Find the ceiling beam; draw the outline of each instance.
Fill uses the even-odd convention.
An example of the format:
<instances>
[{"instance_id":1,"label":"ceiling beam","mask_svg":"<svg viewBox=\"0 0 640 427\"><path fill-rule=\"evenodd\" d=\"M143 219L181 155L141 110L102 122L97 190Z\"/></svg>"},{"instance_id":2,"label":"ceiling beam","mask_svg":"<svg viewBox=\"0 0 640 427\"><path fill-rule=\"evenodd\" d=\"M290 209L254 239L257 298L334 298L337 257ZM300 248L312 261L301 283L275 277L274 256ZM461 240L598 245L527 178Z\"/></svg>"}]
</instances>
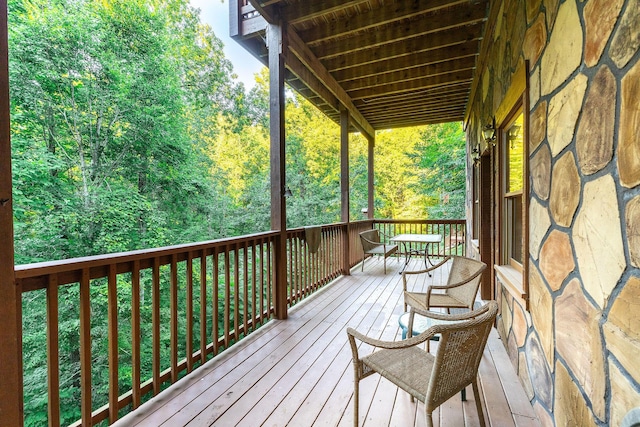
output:
<instances>
[{"instance_id":1,"label":"ceiling beam","mask_svg":"<svg viewBox=\"0 0 640 427\"><path fill-rule=\"evenodd\" d=\"M480 80L485 69L485 63L489 61L488 52L493 43L493 39L495 28L497 24L499 12L502 8L497 5L497 2L491 2L488 14L488 17L484 32L485 35L480 48L477 67L471 87L469 99L465 113L464 122L465 130L470 117L472 105L474 103L477 91L480 85Z\"/></svg>"},{"instance_id":2,"label":"ceiling beam","mask_svg":"<svg viewBox=\"0 0 640 427\"><path fill-rule=\"evenodd\" d=\"M348 56L341 56L330 58L320 58L327 69L332 72L350 67L360 66L364 66L375 63L379 61L402 57L402 56L418 54L436 49L450 47L467 41L476 40L480 40L482 36L482 23L478 23L460 28L455 28L422 35L403 40L395 41L391 43L380 46L362 48L358 51L352 53Z\"/></svg>"},{"instance_id":3,"label":"ceiling beam","mask_svg":"<svg viewBox=\"0 0 640 427\"><path fill-rule=\"evenodd\" d=\"M332 74L338 82L353 80L395 70L432 64L470 56L476 56L478 51L479 41L474 40L442 48L413 53L408 55L386 59L371 63L335 71Z\"/></svg>"},{"instance_id":4,"label":"ceiling beam","mask_svg":"<svg viewBox=\"0 0 640 427\"><path fill-rule=\"evenodd\" d=\"M383 116L379 116L378 121L384 121L398 119L403 119L407 117L414 118L418 118L432 116L444 113L458 112L462 115L464 112L465 104L459 105L437 107L428 108L428 107L423 110L416 110L408 114L405 112L398 112L390 111Z\"/></svg>"},{"instance_id":5,"label":"ceiling beam","mask_svg":"<svg viewBox=\"0 0 640 427\"><path fill-rule=\"evenodd\" d=\"M461 82L440 87L435 87L397 94L393 94L385 96L381 96L376 98L358 100L354 101L358 109L368 106L400 102L410 100L418 102L429 97L436 96L446 95L465 91L468 92L469 88L469 83L466 81Z\"/></svg>"},{"instance_id":6,"label":"ceiling beam","mask_svg":"<svg viewBox=\"0 0 640 427\"><path fill-rule=\"evenodd\" d=\"M304 39L310 47L319 43L338 38L343 38L365 30L378 27L382 25L396 24L400 21L412 18L429 19L428 14L436 12L443 8L447 8L464 3L469 4L469 0L436 0L426 1L412 0L414 1L388 2L379 8L372 9L368 12L349 17L349 19L332 20L323 25L317 26L299 33L300 37Z\"/></svg>"},{"instance_id":7,"label":"ceiling beam","mask_svg":"<svg viewBox=\"0 0 640 427\"><path fill-rule=\"evenodd\" d=\"M464 20L451 14L446 14L435 19L424 19L419 22L419 29L416 22L404 22L389 26L384 29L357 34L349 38L336 40L314 47L313 50L317 58L322 59L342 55L360 50L364 46L371 47L380 46L391 43L395 41L406 41L412 38L453 28L461 28L469 24L481 22L485 20L485 8L476 6L471 9L465 9L460 11L465 15Z\"/></svg>"},{"instance_id":8,"label":"ceiling beam","mask_svg":"<svg viewBox=\"0 0 640 427\"><path fill-rule=\"evenodd\" d=\"M313 53L299 37L292 26L289 25L287 29L288 49L300 59L300 60L315 76L338 100L342 106L348 110L355 126L359 128L363 133L371 137L375 137L375 131L354 105L352 100L345 91L331 75Z\"/></svg>"},{"instance_id":9,"label":"ceiling beam","mask_svg":"<svg viewBox=\"0 0 640 427\"><path fill-rule=\"evenodd\" d=\"M406 104L410 103L413 104L423 102L435 101L452 97L461 96L465 96L469 94L469 84L462 84L429 89L417 92L410 92L399 95L378 98L366 102L358 101L357 108L361 111L374 108L379 108L392 102L396 105Z\"/></svg>"},{"instance_id":10,"label":"ceiling beam","mask_svg":"<svg viewBox=\"0 0 640 427\"><path fill-rule=\"evenodd\" d=\"M470 57L411 68L404 68L400 70L380 74L346 82L342 85L347 92L354 90L382 86L386 86L391 84L421 79L425 76L437 76L467 70L471 70L475 68L475 55Z\"/></svg>"},{"instance_id":11,"label":"ceiling beam","mask_svg":"<svg viewBox=\"0 0 640 427\"><path fill-rule=\"evenodd\" d=\"M315 94L333 109L338 110L339 108L339 103L337 99L317 78L295 55L287 54L285 57L285 66L299 79L300 83L304 84Z\"/></svg>"},{"instance_id":12,"label":"ceiling beam","mask_svg":"<svg viewBox=\"0 0 640 427\"><path fill-rule=\"evenodd\" d=\"M382 113L386 114L399 113L410 114L417 111L421 111L425 109L456 106L462 106L463 109L466 105L466 97L459 96L461 97L452 98L447 100L426 102L422 107L411 104L407 104L399 106L388 105L383 109L378 109L363 111L361 113L367 117L371 117Z\"/></svg>"},{"instance_id":13,"label":"ceiling beam","mask_svg":"<svg viewBox=\"0 0 640 427\"><path fill-rule=\"evenodd\" d=\"M352 100L371 98L406 92L417 91L433 87L444 86L466 82L470 84L472 80L472 69L463 71L431 77L429 76L407 82L394 83L384 86L355 90L349 93Z\"/></svg>"},{"instance_id":14,"label":"ceiling beam","mask_svg":"<svg viewBox=\"0 0 640 427\"><path fill-rule=\"evenodd\" d=\"M430 123L461 121L464 115L464 110L460 110L452 112L435 112L430 114L418 115L414 116L410 115L403 116L396 118L386 118L382 117L375 121L374 125L377 130L385 128L407 125L411 123L413 126Z\"/></svg>"},{"instance_id":15,"label":"ceiling beam","mask_svg":"<svg viewBox=\"0 0 640 427\"><path fill-rule=\"evenodd\" d=\"M433 124L439 124L444 123L461 121L463 119L456 116L442 116L426 119L404 121L390 122L385 122L377 123L375 127L376 130L395 129L409 127L423 126Z\"/></svg>"},{"instance_id":16,"label":"ceiling beam","mask_svg":"<svg viewBox=\"0 0 640 427\"><path fill-rule=\"evenodd\" d=\"M328 0L316 1L306 0L283 8L282 15L284 21L288 23L293 24L317 18L324 15L338 11L347 7L357 6L361 4L369 3L370 0Z\"/></svg>"}]
</instances>

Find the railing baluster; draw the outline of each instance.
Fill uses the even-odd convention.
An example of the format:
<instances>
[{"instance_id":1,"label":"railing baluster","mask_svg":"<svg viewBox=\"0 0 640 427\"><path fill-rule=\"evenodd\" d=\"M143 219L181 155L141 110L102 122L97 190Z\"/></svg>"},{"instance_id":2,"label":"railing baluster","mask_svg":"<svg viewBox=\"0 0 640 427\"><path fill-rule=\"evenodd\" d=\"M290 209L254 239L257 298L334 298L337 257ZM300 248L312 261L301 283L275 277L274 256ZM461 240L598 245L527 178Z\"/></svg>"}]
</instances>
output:
<instances>
[{"instance_id":1,"label":"railing baluster","mask_svg":"<svg viewBox=\"0 0 640 427\"><path fill-rule=\"evenodd\" d=\"M177 381L178 373L177 369L178 361L178 313L178 299L177 258L177 254L173 254L171 258L170 269L170 352L171 374L171 382L173 383Z\"/></svg>"},{"instance_id":2,"label":"railing baluster","mask_svg":"<svg viewBox=\"0 0 640 427\"><path fill-rule=\"evenodd\" d=\"M232 289L233 293L234 305L234 330L233 334L236 342L240 339L240 326L239 312L240 298L239 300L240 292L240 285L239 266L240 248L238 244L234 245L234 285Z\"/></svg>"},{"instance_id":3,"label":"railing baluster","mask_svg":"<svg viewBox=\"0 0 640 427\"><path fill-rule=\"evenodd\" d=\"M187 373L191 372L193 369L193 330L194 326L193 317L193 253L188 251L186 263L186 348L186 353Z\"/></svg>"},{"instance_id":4,"label":"railing baluster","mask_svg":"<svg viewBox=\"0 0 640 427\"><path fill-rule=\"evenodd\" d=\"M154 396L158 394L161 390L160 375L161 368L160 363L160 261L158 257L155 257L153 261L152 278L152 347L153 345L152 354L153 391Z\"/></svg>"},{"instance_id":5,"label":"railing baluster","mask_svg":"<svg viewBox=\"0 0 640 427\"><path fill-rule=\"evenodd\" d=\"M287 257L286 257L288 277L289 287L288 291L289 305L293 304L295 296L296 284L296 270L294 262L294 254L297 255L297 250L295 246L296 244L294 238L288 238L287 241Z\"/></svg>"},{"instance_id":6,"label":"railing baluster","mask_svg":"<svg viewBox=\"0 0 640 427\"><path fill-rule=\"evenodd\" d=\"M252 276L251 281L252 285L251 290L252 295L251 304L252 331L255 331L257 328L256 303L257 292L256 288L257 284L257 247L256 241L253 241L252 246Z\"/></svg>"},{"instance_id":7,"label":"railing baluster","mask_svg":"<svg viewBox=\"0 0 640 427\"><path fill-rule=\"evenodd\" d=\"M230 295L231 291L230 280L230 247L225 247L224 258L225 280L224 310L224 341L225 349L229 347L230 343Z\"/></svg>"},{"instance_id":8,"label":"railing baluster","mask_svg":"<svg viewBox=\"0 0 640 427\"><path fill-rule=\"evenodd\" d=\"M304 263L304 246L301 241L294 233L292 238L293 246L296 252L296 265L295 267L296 271L295 273L296 281L295 291L292 295L292 299L291 304L292 306L298 300L300 295L304 292L306 281Z\"/></svg>"},{"instance_id":9,"label":"railing baluster","mask_svg":"<svg viewBox=\"0 0 640 427\"><path fill-rule=\"evenodd\" d=\"M212 302L212 339L214 351L214 356L218 354L219 348L219 326L218 324L219 310L219 250L216 246L213 251L212 264L213 271L212 273L213 277L212 290L213 295Z\"/></svg>"},{"instance_id":10,"label":"railing baluster","mask_svg":"<svg viewBox=\"0 0 640 427\"><path fill-rule=\"evenodd\" d=\"M245 243L242 250L243 256L243 296L244 300L243 307L243 314L244 336L248 335L248 312L249 296L248 286L249 282L248 277L248 266L249 262L248 255L247 244Z\"/></svg>"},{"instance_id":11,"label":"railing baluster","mask_svg":"<svg viewBox=\"0 0 640 427\"><path fill-rule=\"evenodd\" d=\"M83 426L92 426L92 389L91 385L92 381L91 376L91 310L90 283L89 268L82 269L80 285L80 354L81 376L81 414Z\"/></svg>"},{"instance_id":12,"label":"railing baluster","mask_svg":"<svg viewBox=\"0 0 640 427\"><path fill-rule=\"evenodd\" d=\"M60 387L59 364L59 315L58 292L58 282L56 273L48 275L48 285L46 293L47 303L47 358L48 380L48 410L49 426L54 427L60 426Z\"/></svg>"},{"instance_id":13,"label":"railing baluster","mask_svg":"<svg viewBox=\"0 0 640 427\"><path fill-rule=\"evenodd\" d=\"M265 277L265 252L264 248L265 244L264 240L260 240L260 261L259 266L260 276L259 307L259 313L260 323L263 324L264 320L264 309Z\"/></svg>"},{"instance_id":14,"label":"railing baluster","mask_svg":"<svg viewBox=\"0 0 640 427\"><path fill-rule=\"evenodd\" d=\"M133 270L131 274L132 284L132 308L131 312L132 350L132 404L134 409L140 406L141 402L141 392L140 388L141 380L141 351L140 312L140 263L138 259L133 262Z\"/></svg>"},{"instance_id":15,"label":"railing baluster","mask_svg":"<svg viewBox=\"0 0 640 427\"><path fill-rule=\"evenodd\" d=\"M205 363L207 359L207 333L206 335L207 327L207 285L207 262L206 249L202 249L200 257L200 357L201 365Z\"/></svg>"},{"instance_id":16,"label":"railing baluster","mask_svg":"<svg viewBox=\"0 0 640 427\"><path fill-rule=\"evenodd\" d=\"M272 241L270 239L266 244L267 266L267 292L266 290L267 298L267 303L268 319L271 315L271 311L273 292L275 292L275 287L273 283L272 265L273 261Z\"/></svg>"},{"instance_id":17,"label":"railing baluster","mask_svg":"<svg viewBox=\"0 0 640 427\"><path fill-rule=\"evenodd\" d=\"M119 395L118 378L119 367L118 358L119 354L118 343L118 307L117 280L115 264L110 264L108 275L108 355L109 377L109 422L114 423L118 418L118 399Z\"/></svg>"}]
</instances>

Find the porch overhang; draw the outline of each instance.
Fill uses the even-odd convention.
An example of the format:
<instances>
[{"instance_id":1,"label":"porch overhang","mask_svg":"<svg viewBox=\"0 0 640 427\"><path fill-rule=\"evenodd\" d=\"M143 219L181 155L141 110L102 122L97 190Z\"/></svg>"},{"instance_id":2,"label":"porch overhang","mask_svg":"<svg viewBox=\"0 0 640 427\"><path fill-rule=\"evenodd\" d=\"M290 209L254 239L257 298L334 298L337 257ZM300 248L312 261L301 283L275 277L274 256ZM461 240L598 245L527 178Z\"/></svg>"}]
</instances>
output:
<instances>
[{"instance_id":1,"label":"porch overhang","mask_svg":"<svg viewBox=\"0 0 640 427\"><path fill-rule=\"evenodd\" d=\"M475 72L480 58L489 10L489 0L445 0L397 2L386 0L230 0L230 33L235 40L264 64L268 65L267 24L281 25L285 32L284 52L287 83L333 120L340 124L340 110L348 110L351 118L351 131L359 131L371 136L377 130L463 120L469 99L472 95Z\"/></svg>"}]
</instances>

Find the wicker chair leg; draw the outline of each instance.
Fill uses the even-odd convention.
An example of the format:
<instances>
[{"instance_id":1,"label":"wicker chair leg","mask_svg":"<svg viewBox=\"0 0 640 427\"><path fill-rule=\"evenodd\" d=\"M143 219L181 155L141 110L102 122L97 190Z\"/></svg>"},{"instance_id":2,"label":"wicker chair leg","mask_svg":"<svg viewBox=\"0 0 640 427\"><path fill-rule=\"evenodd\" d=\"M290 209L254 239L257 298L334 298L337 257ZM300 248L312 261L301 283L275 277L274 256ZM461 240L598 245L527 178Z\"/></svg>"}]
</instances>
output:
<instances>
[{"instance_id":1,"label":"wicker chair leg","mask_svg":"<svg viewBox=\"0 0 640 427\"><path fill-rule=\"evenodd\" d=\"M472 384L476 406L481 427L486 427L484 415L482 407L481 399L477 382L477 377L472 383Z\"/></svg>"},{"instance_id":2,"label":"wicker chair leg","mask_svg":"<svg viewBox=\"0 0 640 427\"><path fill-rule=\"evenodd\" d=\"M426 413L426 426L429 427L433 427L433 423L432 414L430 413Z\"/></svg>"},{"instance_id":3,"label":"wicker chair leg","mask_svg":"<svg viewBox=\"0 0 640 427\"><path fill-rule=\"evenodd\" d=\"M357 373L355 379L354 384L354 427L358 427L359 421L359 380L357 377Z\"/></svg>"}]
</instances>

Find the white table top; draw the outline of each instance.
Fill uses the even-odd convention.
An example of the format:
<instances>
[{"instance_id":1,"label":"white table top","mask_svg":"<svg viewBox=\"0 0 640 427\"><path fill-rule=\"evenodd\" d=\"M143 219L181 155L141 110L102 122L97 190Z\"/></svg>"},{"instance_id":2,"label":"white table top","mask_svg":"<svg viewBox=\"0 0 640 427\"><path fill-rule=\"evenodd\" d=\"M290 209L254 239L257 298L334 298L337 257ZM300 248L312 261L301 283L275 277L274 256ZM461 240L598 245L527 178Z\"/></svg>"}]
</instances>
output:
<instances>
[{"instance_id":1,"label":"white table top","mask_svg":"<svg viewBox=\"0 0 640 427\"><path fill-rule=\"evenodd\" d=\"M442 235L438 234L402 234L394 236L390 239L391 241L413 243L438 243L442 242Z\"/></svg>"}]
</instances>

